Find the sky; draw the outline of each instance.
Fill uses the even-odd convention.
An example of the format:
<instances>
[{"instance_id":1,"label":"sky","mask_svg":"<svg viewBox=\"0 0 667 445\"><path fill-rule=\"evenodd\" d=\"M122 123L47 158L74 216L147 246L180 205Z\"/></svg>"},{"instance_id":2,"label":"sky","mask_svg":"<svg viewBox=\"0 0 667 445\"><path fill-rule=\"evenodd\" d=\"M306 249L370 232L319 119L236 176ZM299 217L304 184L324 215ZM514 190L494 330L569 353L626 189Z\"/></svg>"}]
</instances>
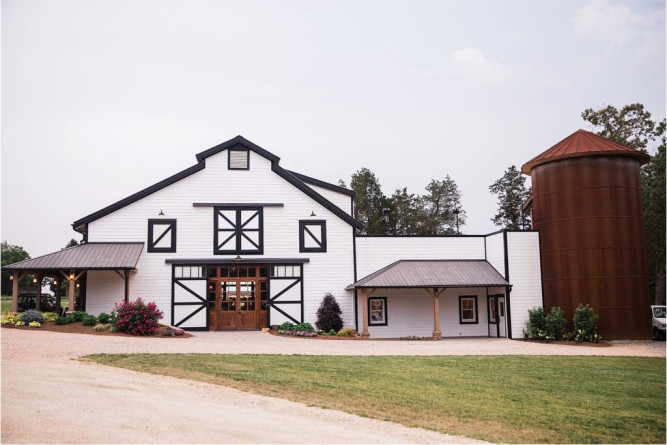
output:
<instances>
[{"instance_id":1,"label":"sky","mask_svg":"<svg viewBox=\"0 0 667 445\"><path fill-rule=\"evenodd\" d=\"M580 128L592 129L580 116L584 109L641 102L657 121L665 118L665 1L552 0L402 1L337 1L3 0L1 4L1 238L24 247L34 257L61 249L71 238L80 239L70 223L196 163L195 154L240 134L280 157L282 167L337 184L364 166L376 174L386 195L401 187L420 195L429 181L450 175L458 184L468 220L461 232L480 235L497 230L490 221L498 207L488 188L510 165L521 165Z\"/></svg>"}]
</instances>

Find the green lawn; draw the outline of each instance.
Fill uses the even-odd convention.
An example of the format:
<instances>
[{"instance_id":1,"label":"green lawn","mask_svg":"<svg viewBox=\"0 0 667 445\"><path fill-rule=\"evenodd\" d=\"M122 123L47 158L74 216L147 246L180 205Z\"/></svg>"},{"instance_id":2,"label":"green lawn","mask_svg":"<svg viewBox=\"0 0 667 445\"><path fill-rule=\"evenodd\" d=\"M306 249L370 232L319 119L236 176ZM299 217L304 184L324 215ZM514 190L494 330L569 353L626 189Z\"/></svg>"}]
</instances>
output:
<instances>
[{"instance_id":1,"label":"green lawn","mask_svg":"<svg viewBox=\"0 0 667 445\"><path fill-rule=\"evenodd\" d=\"M367 417L397 422L412 427L419 427L498 442L620 443L665 443L665 360L660 358L503 356L374 357L182 354L155 354L115 355L97 354L83 359L112 366L206 382L347 412Z\"/></svg>"}]
</instances>

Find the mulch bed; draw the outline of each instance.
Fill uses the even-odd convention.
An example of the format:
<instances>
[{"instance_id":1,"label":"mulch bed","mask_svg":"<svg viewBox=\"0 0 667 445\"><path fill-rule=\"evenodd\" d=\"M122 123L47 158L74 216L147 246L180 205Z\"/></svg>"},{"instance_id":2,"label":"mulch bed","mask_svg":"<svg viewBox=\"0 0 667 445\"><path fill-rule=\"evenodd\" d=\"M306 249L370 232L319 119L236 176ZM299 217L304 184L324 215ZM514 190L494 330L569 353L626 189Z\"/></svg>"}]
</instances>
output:
<instances>
[{"instance_id":1,"label":"mulch bed","mask_svg":"<svg viewBox=\"0 0 667 445\"><path fill-rule=\"evenodd\" d=\"M603 341L597 343L587 342L565 341L564 340L547 342L542 340L532 339L515 339L518 341L530 342L534 343L547 344L559 345L574 346L601 347L609 347L613 346L610 343Z\"/></svg>"},{"instance_id":2,"label":"mulch bed","mask_svg":"<svg viewBox=\"0 0 667 445\"><path fill-rule=\"evenodd\" d=\"M141 337L177 338L188 338L193 336L186 332L181 336L165 336L164 333L171 328L161 325L152 336L136 336L120 332L112 332L108 330L102 331L95 331L92 326L85 326L80 323L74 323L63 325L57 325L52 322L44 322L40 328L30 328L27 326L4 325L1 327L6 328L38 331L38 330L69 333L95 335L113 336L134 337L134 338Z\"/></svg>"},{"instance_id":3,"label":"mulch bed","mask_svg":"<svg viewBox=\"0 0 667 445\"><path fill-rule=\"evenodd\" d=\"M293 338L315 340L362 340L361 336L349 337L344 337L333 335L320 335L313 337L304 337L292 335L286 335L280 334L276 331L270 330L268 332L272 335L287 338Z\"/></svg>"}]
</instances>

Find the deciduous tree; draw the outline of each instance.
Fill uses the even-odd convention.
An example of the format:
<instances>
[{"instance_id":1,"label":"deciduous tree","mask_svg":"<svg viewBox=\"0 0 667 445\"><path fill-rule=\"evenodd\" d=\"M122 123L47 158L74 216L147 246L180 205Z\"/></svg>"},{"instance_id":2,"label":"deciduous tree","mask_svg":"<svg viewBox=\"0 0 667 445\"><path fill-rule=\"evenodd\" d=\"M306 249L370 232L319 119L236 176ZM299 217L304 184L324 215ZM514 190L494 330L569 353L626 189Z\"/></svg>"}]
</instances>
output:
<instances>
[{"instance_id":1,"label":"deciduous tree","mask_svg":"<svg viewBox=\"0 0 667 445\"><path fill-rule=\"evenodd\" d=\"M11 245L6 241L1 242L1 263L3 267L6 265L11 264L28 259L30 259L30 255L21 246L15 245ZM1 276L1 290L3 295L11 295L13 286L10 277L10 272L3 270ZM27 285L27 283L22 283L22 285ZM25 278L23 281L27 281Z\"/></svg>"}]
</instances>

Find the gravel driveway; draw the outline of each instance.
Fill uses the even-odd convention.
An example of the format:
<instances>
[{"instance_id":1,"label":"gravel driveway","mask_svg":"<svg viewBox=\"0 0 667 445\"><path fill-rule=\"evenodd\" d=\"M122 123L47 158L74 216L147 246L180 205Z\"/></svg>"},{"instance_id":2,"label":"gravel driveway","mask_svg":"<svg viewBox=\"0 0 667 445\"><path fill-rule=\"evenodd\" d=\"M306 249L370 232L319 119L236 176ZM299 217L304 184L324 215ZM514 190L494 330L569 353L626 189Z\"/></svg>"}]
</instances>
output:
<instances>
[{"instance_id":1,"label":"gravel driveway","mask_svg":"<svg viewBox=\"0 0 667 445\"><path fill-rule=\"evenodd\" d=\"M279 399L254 395L223 387L79 362L75 358L90 353L230 353L348 355L488 355L517 354L540 355L618 355L665 357L665 343L642 342L605 347L550 345L498 339L447 339L441 342L419 341L325 341L278 337L259 332L197 333L190 339L135 338L2 329L2 443L56 442L61 443L277 443L281 442L318 443L414 443L473 442L467 439L307 406Z\"/></svg>"}]
</instances>

